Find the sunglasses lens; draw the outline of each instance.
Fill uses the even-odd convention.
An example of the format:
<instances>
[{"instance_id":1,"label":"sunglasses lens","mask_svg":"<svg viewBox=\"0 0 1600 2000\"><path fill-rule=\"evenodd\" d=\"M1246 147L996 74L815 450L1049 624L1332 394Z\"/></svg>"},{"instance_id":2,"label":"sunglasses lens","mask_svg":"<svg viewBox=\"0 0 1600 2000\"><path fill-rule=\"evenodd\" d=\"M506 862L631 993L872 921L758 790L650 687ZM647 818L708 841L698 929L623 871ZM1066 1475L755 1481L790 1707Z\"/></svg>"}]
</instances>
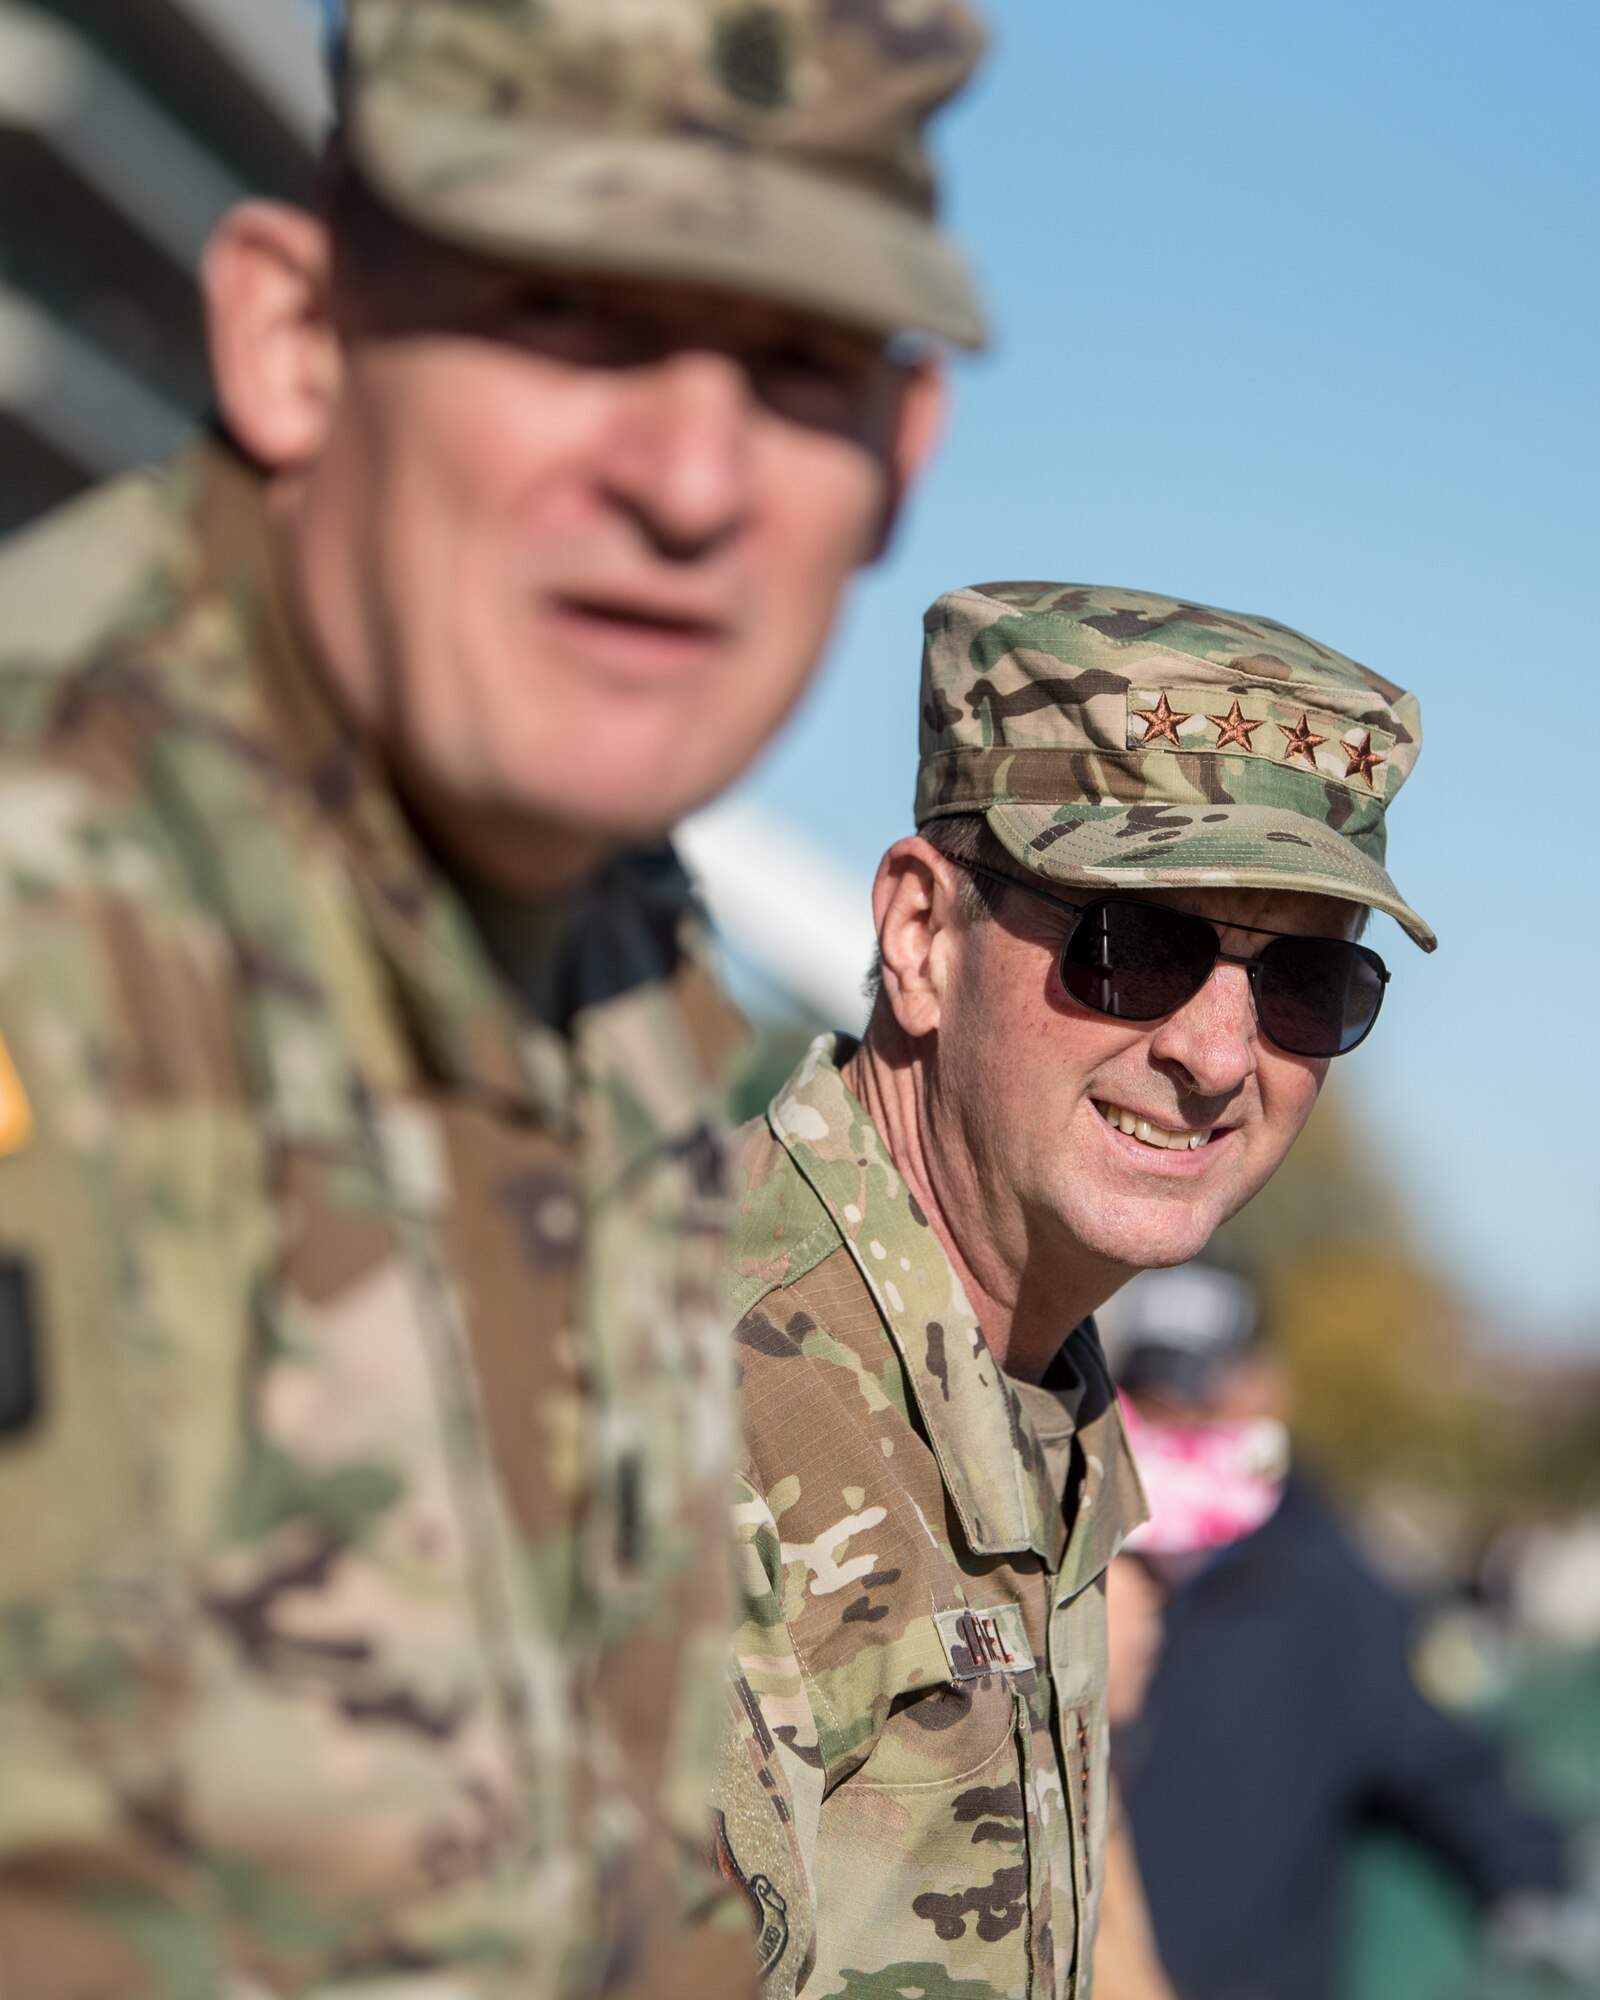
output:
<instances>
[{"instance_id":1,"label":"sunglasses lens","mask_svg":"<svg viewBox=\"0 0 1600 2000\"><path fill-rule=\"evenodd\" d=\"M1338 939L1275 938L1260 955L1257 995L1262 1028L1278 1047L1290 1053L1325 1058L1349 1051L1363 1039L1375 1022L1383 996L1385 975L1381 959L1365 947Z\"/></svg>"},{"instance_id":2,"label":"sunglasses lens","mask_svg":"<svg viewBox=\"0 0 1600 2000\"><path fill-rule=\"evenodd\" d=\"M1202 988L1216 961L1217 936L1210 924L1161 905L1107 900L1086 907L1063 953L1060 975L1068 993L1081 1004L1101 1014L1134 1021L1155 1020L1180 1008Z\"/></svg>"}]
</instances>

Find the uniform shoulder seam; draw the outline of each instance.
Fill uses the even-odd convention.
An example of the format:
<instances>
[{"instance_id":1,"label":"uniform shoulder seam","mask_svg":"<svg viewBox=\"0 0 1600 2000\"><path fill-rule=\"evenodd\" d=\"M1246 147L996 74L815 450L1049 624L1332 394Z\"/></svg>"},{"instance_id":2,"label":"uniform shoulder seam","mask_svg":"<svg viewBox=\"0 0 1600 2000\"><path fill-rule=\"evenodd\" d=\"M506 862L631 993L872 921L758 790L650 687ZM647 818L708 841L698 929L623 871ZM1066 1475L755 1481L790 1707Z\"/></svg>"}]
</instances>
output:
<instances>
[{"instance_id":1,"label":"uniform shoulder seam","mask_svg":"<svg viewBox=\"0 0 1600 2000\"><path fill-rule=\"evenodd\" d=\"M160 474L140 473L110 481L0 542L0 660L21 679L58 680L92 657L101 641L138 608L142 581L162 568L172 532Z\"/></svg>"},{"instance_id":2,"label":"uniform shoulder seam","mask_svg":"<svg viewBox=\"0 0 1600 2000\"><path fill-rule=\"evenodd\" d=\"M789 1289L816 1268L842 1241L831 1218L824 1214L822 1220L786 1252L787 1260L783 1271L758 1273L735 1282L732 1295L736 1321L741 1321L772 1292Z\"/></svg>"},{"instance_id":3,"label":"uniform shoulder seam","mask_svg":"<svg viewBox=\"0 0 1600 2000\"><path fill-rule=\"evenodd\" d=\"M730 1233L729 1252L734 1275L729 1294L736 1325L772 1291L784 1288L816 1266L839 1239L836 1224L764 1117L750 1120L734 1137L735 1164L744 1184L739 1210ZM788 1239L793 1227L801 1232L794 1241Z\"/></svg>"}]
</instances>

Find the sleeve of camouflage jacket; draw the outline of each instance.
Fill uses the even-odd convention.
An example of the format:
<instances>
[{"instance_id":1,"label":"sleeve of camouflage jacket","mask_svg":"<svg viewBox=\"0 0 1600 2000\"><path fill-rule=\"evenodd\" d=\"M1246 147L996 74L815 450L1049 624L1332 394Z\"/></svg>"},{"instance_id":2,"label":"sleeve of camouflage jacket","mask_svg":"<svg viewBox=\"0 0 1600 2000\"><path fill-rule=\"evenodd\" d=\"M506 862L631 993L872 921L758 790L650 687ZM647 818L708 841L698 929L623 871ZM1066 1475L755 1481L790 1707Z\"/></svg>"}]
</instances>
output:
<instances>
[{"instance_id":1,"label":"sleeve of camouflage jacket","mask_svg":"<svg viewBox=\"0 0 1600 2000\"><path fill-rule=\"evenodd\" d=\"M736 1479L734 1501L742 1603L730 1674L730 1703L714 1804L717 1859L724 1876L744 1893L757 1934L766 2000L792 2000L812 1966L815 1933L814 1864L824 1786L823 1760L804 1678L784 1613L781 1544L773 1512L758 1487L742 1474Z\"/></svg>"},{"instance_id":2,"label":"sleeve of camouflage jacket","mask_svg":"<svg viewBox=\"0 0 1600 2000\"><path fill-rule=\"evenodd\" d=\"M218 939L169 889L159 850L131 836L94 772L0 759L0 1023L13 1111L0 1169L0 1371L11 1384L0 1432L0 1984L4 1996L184 1994L221 1990L198 1945L210 1931L221 1858L197 1853L184 1834L175 1747L196 1665L195 1623L184 1585L186 1546L223 1476L249 1304L232 1287L252 1259L230 1235L247 1209L229 1195L252 1172L258 1141L240 1110L235 1052L220 1039L209 995L222 974ZM136 1018L163 1023L158 1046L133 1029Z\"/></svg>"}]
</instances>

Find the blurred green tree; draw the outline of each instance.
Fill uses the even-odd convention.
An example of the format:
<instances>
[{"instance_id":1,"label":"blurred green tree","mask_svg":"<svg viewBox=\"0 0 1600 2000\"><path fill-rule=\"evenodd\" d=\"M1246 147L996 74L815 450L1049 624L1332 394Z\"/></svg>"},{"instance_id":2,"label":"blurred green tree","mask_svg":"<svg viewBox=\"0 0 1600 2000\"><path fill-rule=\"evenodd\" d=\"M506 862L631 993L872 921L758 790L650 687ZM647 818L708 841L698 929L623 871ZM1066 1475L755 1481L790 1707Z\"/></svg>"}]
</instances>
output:
<instances>
[{"instance_id":1,"label":"blurred green tree","mask_svg":"<svg viewBox=\"0 0 1600 2000\"><path fill-rule=\"evenodd\" d=\"M1600 1488L1600 1376L1544 1386L1540 1368L1487 1340L1475 1310L1423 1246L1408 1204L1373 1148L1363 1142L1338 1085L1325 1092L1295 1150L1272 1182L1217 1235L1216 1248L1260 1283L1266 1335L1286 1360L1296 1394L1296 1441L1306 1457L1348 1495L1382 1484L1427 1488L1449 1497L1482 1530L1508 1513L1546 1511L1593 1499Z\"/></svg>"}]
</instances>

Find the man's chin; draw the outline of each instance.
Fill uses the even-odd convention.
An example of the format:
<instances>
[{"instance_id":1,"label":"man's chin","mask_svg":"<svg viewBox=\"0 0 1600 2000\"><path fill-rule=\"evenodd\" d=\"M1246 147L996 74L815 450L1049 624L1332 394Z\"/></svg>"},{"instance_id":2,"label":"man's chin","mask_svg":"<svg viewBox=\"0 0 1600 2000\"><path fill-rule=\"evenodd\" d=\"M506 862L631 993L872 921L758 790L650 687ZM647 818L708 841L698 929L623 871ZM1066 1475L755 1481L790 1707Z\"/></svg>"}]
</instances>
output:
<instances>
[{"instance_id":1,"label":"man's chin","mask_svg":"<svg viewBox=\"0 0 1600 2000\"><path fill-rule=\"evenodd\" d=\"M698 786L661 757L617 758L585 754L591 747L583 744L563 756L558 745L539 744L536 757L485 767L471 802L461 801L461 810L526 829L529 839L549 836L632 846L660 839L698 804Z\"/></svg>"},{"instance_id":2,"label":"man's chin","mask_svg":"<svg viewBox=\"0 0 1600 2000\"><path fill-rule=\"evenodd\" d=\"M540 854L604 855L664 841L683 820L719 795L738 773L685 767L684 759L657 755L589 760L571 757L559 771L549 771L548 745L539 745L541 768L536 774L508 765L481 771L477 785L432 789L426 818L459 826L480 853L486 841L534 860ZM441 824L442 844L448 848L462 844Z\"/></svg>"},{"instance_id":3,"label":"man's chin","mask_svg":"<svg viewBox=\"0 0 1600 2000\"><path fill-rule=\"evenodd\" d=\"M1120 1207L1114 1217L1103 1217L1088 1246L1107 1261L1134 1271L1174 1266L1200 1256L1230 1210L1209 1202L1202 1208L1181 1209L1169 1202L1151 1200Z\"/></svg>"},{"instance_id":4,"label":"man's chin","mask_svg":"<svg viewBox=\"0 0 1600 2000\"><path fill-rule=\"evenodd\" d=\"M544 801L529 814L530 819L552 833L615 850L656 844L670 836L675 826L696 807L697 799L684 800L677 791L650 794L614 795L609 785L600 795Z\"/></svg>"}]
</instances>

